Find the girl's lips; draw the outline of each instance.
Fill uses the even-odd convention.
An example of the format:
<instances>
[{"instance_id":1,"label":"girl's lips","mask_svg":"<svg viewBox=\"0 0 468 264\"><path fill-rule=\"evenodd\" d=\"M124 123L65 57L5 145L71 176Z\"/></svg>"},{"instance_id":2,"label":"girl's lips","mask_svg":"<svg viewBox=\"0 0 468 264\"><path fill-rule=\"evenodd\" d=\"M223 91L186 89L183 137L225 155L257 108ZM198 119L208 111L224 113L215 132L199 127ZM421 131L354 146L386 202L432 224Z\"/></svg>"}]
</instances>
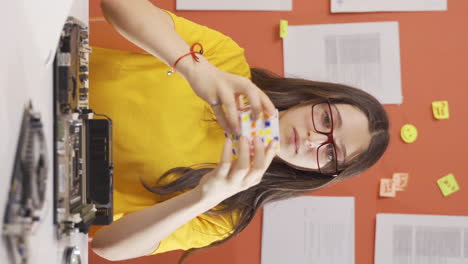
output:
<instances>
[{"instance_id":1,"label":"girl's lips","mask_svg":"<svg viewBox=\"0 0 468 264\"><path fill-rule=\"evenodd\" d=\"M297 132L294 127L293 130L293 134L292 132L291 136L289 140L289 143L294 146L295 153L297 154L298 152L298 137Z\"/></svg>"},{"instance_id":2,"label":"girl's lips","mask_svg":"<svg viewBox=\"0 0 468 264\"><path fill-rule=\"evenodd\" d=\"M299 142L300 144L299 139L299 137L296 129L294 129L295 140L295 144L296 154L298 153L299 147Z\"/></svg>"}]
</instances>

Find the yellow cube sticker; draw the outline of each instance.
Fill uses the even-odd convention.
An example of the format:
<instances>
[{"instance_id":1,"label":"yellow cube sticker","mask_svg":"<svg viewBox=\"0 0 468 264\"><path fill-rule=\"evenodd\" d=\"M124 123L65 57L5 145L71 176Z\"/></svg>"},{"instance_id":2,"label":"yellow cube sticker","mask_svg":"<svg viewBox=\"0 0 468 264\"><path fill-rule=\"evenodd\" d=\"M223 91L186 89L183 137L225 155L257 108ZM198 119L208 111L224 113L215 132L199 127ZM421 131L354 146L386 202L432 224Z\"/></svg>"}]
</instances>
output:
<instances>
[{"instance_id":1,"label":"yellow cube sticker","mask_svg":"<svg viewBox=\"0 0 468 264\"><path fill-rule=\"evenodd\" d=\"M433 115L435 119L447 119L449 118L449 114L448 101L433 101L432 104Z\"/></svg>"},{"instance_id":2,"label":"yellow cube sticker","mask_svg":"<svg viewBox=\"0 0 468 264\"><path fill-rule=\"evenodd\" d=\"M287 37L288 33L288 21L286 20L280 20L280 37L283 38Z\"/></svg>"},{"instance_id":3,"label":"yellow cube sticker","mask_svg":"<svg viewBox=\"0 0 468 264\"><path fill-rule=\"evenodd\" d=\"M456 192L460 189L458 184L453 174L448 174L448 175L441 178L437 180L437 182L444 196L446 196L450 195L455 192Z\"/></svg>"}]
</instances>

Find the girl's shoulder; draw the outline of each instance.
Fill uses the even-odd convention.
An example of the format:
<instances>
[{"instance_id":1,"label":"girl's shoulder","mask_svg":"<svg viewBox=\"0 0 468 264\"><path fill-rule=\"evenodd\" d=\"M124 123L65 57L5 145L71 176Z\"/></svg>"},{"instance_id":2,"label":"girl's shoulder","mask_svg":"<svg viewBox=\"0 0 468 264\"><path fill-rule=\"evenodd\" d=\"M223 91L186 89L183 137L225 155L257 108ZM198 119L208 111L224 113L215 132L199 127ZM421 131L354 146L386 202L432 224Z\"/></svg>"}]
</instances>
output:
<instances>
[{"instance_id":1,"label":"girl's shoulder","mask_svg":"<svg viewBox=\"0 0 468 264\"><path fill-rule=\"evenodd\" d=\"M244 49L237 44L232 38L216 30L176 15L170 11L164 10L166 12L171 16L174 22L175 31L181 36L188 45L199 43L203 46L204 51L203 55L214 65L225 71L251 79L250 68L245 57Z\"/></svg>"}]
</instances>

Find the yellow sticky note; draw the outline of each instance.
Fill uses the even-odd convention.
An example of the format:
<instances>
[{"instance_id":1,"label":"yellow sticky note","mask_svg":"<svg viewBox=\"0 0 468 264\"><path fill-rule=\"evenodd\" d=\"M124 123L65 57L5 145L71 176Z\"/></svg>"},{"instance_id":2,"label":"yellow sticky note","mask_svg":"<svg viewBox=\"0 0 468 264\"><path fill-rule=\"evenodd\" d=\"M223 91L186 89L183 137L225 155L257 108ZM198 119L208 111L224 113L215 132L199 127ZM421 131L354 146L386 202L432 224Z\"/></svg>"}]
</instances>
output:
<instances>
[{"instance_id":1,"label":"yellow sticky note","mask_svg":"<svg viewBox=\"0 0 468 264\"><path fill-rule=\"evenodd\" d=\"M453 174L448 174L448 175L441 178L437 180L437 182L444 196L447 196L459 190L460 189L458 184Z\"/></svg>"},{"instance_id":2,"label":"yellow sticky note","mask_svg":"<svg viewBox=\"0 0 468 264\"><path fill-rule=\"evenodd\" d=\"M433 101L432 104L433 115L435 119L447 119L449 118L449 114L448 101Z\"/></svg>"},{"instance_id":3,"label":"yellow sticky note","mask_svg":"<svg viewBox=\"0 0 468 264\"><path fill-rule=\"evenodd\" d=\"M288 31L288 21L286 20L280 20L280 37L283 38L287 37Z\"/></svg>"},{"instance_id":4,"label":"yellow sticky note","mask_svg":"<svg viewBox=\"0 0 468 264\"><path fill-rule=\"evenodd\" d=\"M409 124L405 124L401 129L401 137L404 142L408 143L412 143L417 139L418 133L417 128L413 125Z\"/></svg>"}]
</instances>

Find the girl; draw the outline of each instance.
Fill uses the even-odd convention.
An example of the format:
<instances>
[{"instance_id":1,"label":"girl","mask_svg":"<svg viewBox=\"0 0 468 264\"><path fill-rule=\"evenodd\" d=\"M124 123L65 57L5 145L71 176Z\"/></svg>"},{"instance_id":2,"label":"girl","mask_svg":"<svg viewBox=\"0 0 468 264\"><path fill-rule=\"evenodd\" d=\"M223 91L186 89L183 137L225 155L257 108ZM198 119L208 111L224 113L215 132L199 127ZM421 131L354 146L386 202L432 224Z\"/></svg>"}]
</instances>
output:
<instances>
[{"instance_id":1,"label":"girl","mask_svg":"<svg viewBox=\"0 0 468 264\"><path fill-rule=\"evenodd\" d=\"M345 85L279 77L265 70L250 68L245 59L243 50L229 37L158 8L146 0L102 0L102 9L107 21L124 37L148 52L140 54L94 47L90 59L90 105L95 112L104 113L114 120L114 221L111 225L91 230L91 235L96 231L90 247L99 255L112 261L134 258L179 249L186 250L180 261L197 248L211 247L223 243L243 230L265 203L301 195L358 174L376 163L385 151L389 140L387 115L379 102L366 92ZM242 137L240 141L240 152L237 160L232 161L232 142L224 137L224 132L238 133L236 98L241 94L247 97L255 116L263 112L273 115L275 107L279 110L280 130L280 151L274 151L274 140L266 149L257 137L251 142ZM253 144L255 151L253 157L249 156L249 144Z\"/></svg>"}]
</instances>

